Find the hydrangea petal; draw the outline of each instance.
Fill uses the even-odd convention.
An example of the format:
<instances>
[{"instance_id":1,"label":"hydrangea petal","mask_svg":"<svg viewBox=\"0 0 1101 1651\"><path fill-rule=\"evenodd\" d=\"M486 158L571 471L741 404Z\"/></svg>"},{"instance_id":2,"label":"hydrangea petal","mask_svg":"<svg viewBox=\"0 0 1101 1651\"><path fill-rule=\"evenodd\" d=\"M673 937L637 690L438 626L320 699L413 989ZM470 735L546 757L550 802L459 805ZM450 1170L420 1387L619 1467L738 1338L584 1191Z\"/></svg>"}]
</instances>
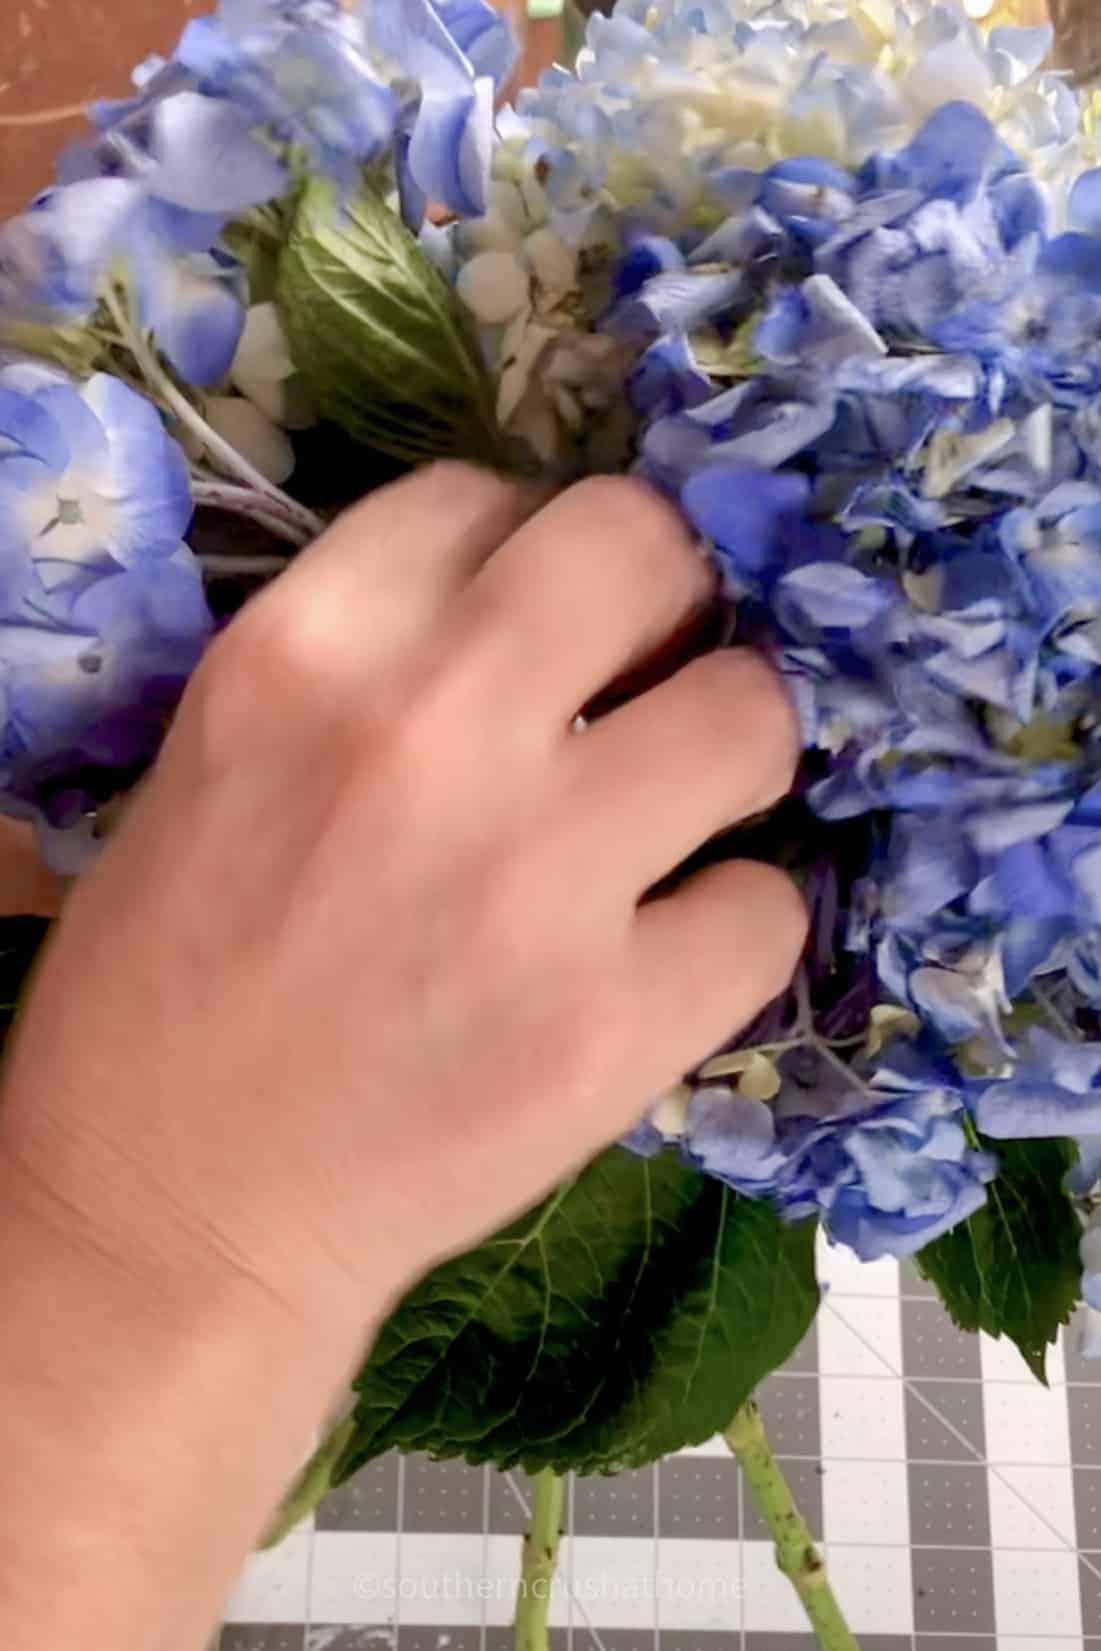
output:
<instances>
[{"instance_id":1,"label":"hydrangea petal","mask_svg":"<svg viewBox=\"0 0 1101 1651\"><path fill-rule=\"evenodd\" d=\"M156 103L152 116L151 161L141 179L153 194L170 204L195 212L233 215L282 194L288 185L287 172L273 152L252 136L253 121L247 113L225 99L209 97L196 92L183 92Z\"/></svg>"}]
</instances>

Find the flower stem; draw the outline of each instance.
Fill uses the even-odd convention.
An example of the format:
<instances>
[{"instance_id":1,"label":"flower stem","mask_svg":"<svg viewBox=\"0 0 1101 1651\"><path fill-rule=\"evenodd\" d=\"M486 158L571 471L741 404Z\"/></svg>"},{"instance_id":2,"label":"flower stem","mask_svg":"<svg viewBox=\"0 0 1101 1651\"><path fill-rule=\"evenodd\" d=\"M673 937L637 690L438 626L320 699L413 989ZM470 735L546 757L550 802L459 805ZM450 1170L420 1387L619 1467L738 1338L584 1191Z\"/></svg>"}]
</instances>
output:
<instances>
[{"instance_id":1,"label":"flower stem","mask_svg":"<svg viewBox=\"0 0 1101 1651\"><path fill-rule=\"evenodd\" d=\"M255 556L244 554L236 555L213 553L204 553L197 557L203 570L213 576L228 576L251 575L272 578L286 571L289 564L286 558L278 556Z\"/></svg>"},{"instance_id":2,"label":"flower stem","mask_svg":"<svg viewBox=\"0 0 1101 1651\"><path fill-rule=\"evenodd\" d=\"M298 512L290 515L279 501L251 489L220 481L210 476L192 472L191 494L196 505L203 505L252 520L286 543L300 549L316 535L305 533Z\"/></svg>"},{"instance_id":3,"label":"flower stem","mask_svg":"<svg viewBox=\"0 0 1101 1651\"><path fill-rule=\"evenodd\" d=\"M207 456L230 477L279 506L280 515L297 524L303 545L321 535L326 525L322 519L293 499L254 468L233 446L215 431L162 367L115 291L108 288L104 295L105 303L153 398L200 442Z\"/></svg>"},{"instance_id":4,"label":"flower stem","mask_svg":"<svg viewBox=\"0 0 1101 1651\"><path fill-rule=\"evenodd\" d=\"M333 1473L346 1447L355 1433L355 1416L348 1415L332 1428L301 1471L298 1478L277 1510L259 1544L262 1549L274 1548L305 1518L312 1513L323 1498L332 1488Z\"/></svg>"},{"instance_id":5,"label":"flower stem","mask_svg":"<svg viewBox=\"0 0 1101 1651\"><path fill-rule=\"evenodd\" d=\"M743 1406L723 1435L728 1446L735 1455L775 1541L776 1563L795 1589L823 1651L859 1651L858 1643L850 1630L828 1579L824 1562L793 1499L792 1493L772 1452L757 1403L751 1400Z\"/></svg>"},{"instance_id":6,"label":"flower stem","mask_svg":"<svg viewBox=\"0 0 1101 1651\"><path fill-rule=\"evenodd\" d=\"M531 1522L524 1540L522 1573L515 1620L515 1651L549 1651L548 1618L560 1539L564 1496L564 1480L548 1468L535 1475Z\"/></svg>"}]
</instances>

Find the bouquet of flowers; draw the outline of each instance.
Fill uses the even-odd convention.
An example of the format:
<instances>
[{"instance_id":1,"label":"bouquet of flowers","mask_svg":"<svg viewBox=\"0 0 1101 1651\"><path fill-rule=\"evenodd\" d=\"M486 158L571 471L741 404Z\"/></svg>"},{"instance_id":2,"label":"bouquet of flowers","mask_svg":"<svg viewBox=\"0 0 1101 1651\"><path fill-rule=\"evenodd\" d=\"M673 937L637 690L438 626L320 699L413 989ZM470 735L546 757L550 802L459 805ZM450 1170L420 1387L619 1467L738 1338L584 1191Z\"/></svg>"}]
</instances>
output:
<instances>
[{"instance_id":1,"label":"bouquet of flowers","mask_svg":"<svg viewBox=\"0 0 1101 1651\"><path fill-rule=\"evenodd\" d=\"M811 942L790 992L647 1113L632 1134L504 1233L421 1281L387 1323L340 1420L288 1502L286 1521L374 1455L393 1447L529 1468L542 1488L525 1562L533 1574L554 1561L556 1474L637 1466L725 1429L774 1520L782 1560L828 1645L851 1644L746 1401L801 1340L816 1313L815 1228L865 1259L913 1256L958 1325L1012 1339L1041 1380L1046 1349L1084 1298L1086 1348L1101 1346L1101 614L1101 103L1050 64L1053 30L969 0L629 0L591 19L578 59L500 108L514 43L487 0L227 0L188 26L173 56L138 68L133 98L93 109L94 135L61 156L57 182L0 231L0 809L35 826L42 854L66 877L86 866L143 771L210 636L364 485L443 455L557 479L629 469L678 500L722 571L724 636L762 648L790 682L807 753L795 797L706 851L773 859L799 876L812 912ZM521 1644L541 1644L538 1599L523 1616Z\"/></svg>"}]
</instances>

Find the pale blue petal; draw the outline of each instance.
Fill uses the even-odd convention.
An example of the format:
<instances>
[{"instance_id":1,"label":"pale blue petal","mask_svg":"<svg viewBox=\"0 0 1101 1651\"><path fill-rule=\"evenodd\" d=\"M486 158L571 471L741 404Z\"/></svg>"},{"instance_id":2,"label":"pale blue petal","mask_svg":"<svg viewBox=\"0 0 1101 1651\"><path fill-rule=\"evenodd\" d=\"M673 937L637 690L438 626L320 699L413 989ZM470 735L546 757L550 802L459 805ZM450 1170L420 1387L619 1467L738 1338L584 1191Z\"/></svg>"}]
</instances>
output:
<instances>
[{"instance_id":1,"label":"pale blue petal","mask_svg":"<svg viewBox=\"0 0 1101 1651\"><path fill-rule=\"evenodd\" d=\"M443 24L459 48L469 60L476 76L489 76L500 87L514 68L518 53L517 41L507 18L484 0L433 0Z\"/></svg>"},{"instance_id":2,"label":"pale blue petal","mask_svg":"<svg viewBox=\"0 0 1101 1651\"><path fill-rule=\"evenodd\" d=\"M89 478L99 494L112 506L112 527L104 547L123 566L174 555L191 519L192 506L186 461L181 450L167 435L156 407L125 385L104 373L94 376L83 389L83 399L100 420L108 437L108 456L102 471Z\"/></svg>"},{"instance_id":3,"label":"pale blue petal","mask_svg":"<svg viewBox=\"0 0 1101 1651\"><path fill-rule=\"evenodd\" d=\"M681 494L681 503L689 519L702 536L714 542L726 567L745 580L754 582L775 559L783 538L785 523L800 517L809 496L809 485L803 477L788 472L771 473L724 466L705 467L689 477Z\"/></svg>"},{"instance_id":4,"label":"pale blue petal","mask_svg":"<svg viewBox=\"0 0 1101 1651\"><path fill-rule=\"evenodd\" d=\"M753 294L744 274L739 271L708 274L683 269L657 275L648 280L637 292L621 301L603 321L603 330L628 338L646 338L668 332L690 333L707 321L743 308Z\"/></svg>"},{"instance_id":5,"label":"pale blue petal","mask_svg":"<svg viewBox=\"0 0 1101 1651\"><path fill-rule=\"evenodd\" d=\"M126 179L96 179L47 192L31 209L0 228L0 306L14 314L39 307L64 313L84 313L92 306L100 282L133 217L143 208L143 189Z\"/></svg>"},{"instance_id":6,"label":"pale blue petal","mask_svg":"<svg viewBox=\"0 0 1101 1651\"><path fill-rule=\"evenodd\" d=\"M0 376L0 481L11 472L14 462L30 459L39 467L57 474L68 465L70 454L69 445L64 432L39 399L8 387L5 373Z\"/></svg>"},{"instance_id":7,"label":"pale blue petal","mask_svg":"<svg viewBox=\"0 0 1101 1651\"><path fill-rule=\"evenodd\" d=\"M200 387L216 383L228 372L245 324L245 308L238 291L240 284L240 267L205 255L176 256L154 243L143 242L134 259L142 324L153 334L159 348L186 382Z\"/></svg>"},{"instance_id":8,"label":"pale blue petal","mask_svg":"<svg viewBox=\"0 0 1101 1651\"><path fill-rule=\"evenodd\" d=\"M152 118L151 161L140 177L151 193L173 205L192 212L234 215L250 206L266 202L286 191L287 172L271 150L251 136L253 119L233 103L194 92L182 92L155 105Z\"/></svg>"},{"instance_id":9,"label":"pale blue petal","mask_svg":"<svg viewBox=\"0 0 1101 1651\"><path fill-rule=\"evenodd\" d=\"M1101 290L1101 238L1068 232L1045 245L1039 266L1040 272L1091 291Z\"/></svg>"},{"instance_id":10,"label":"pale blue petal","mask_svg":"<svg viewBox=\"0 0 1101 1651\"><path fill-rule=\"evenodd\" d=\"M464 216L480 216L485 212L489 179L489 162L492 146L493 94L492 81L486 80L427 91L420 106L409 147L408 162L410 173L421 192Z\"/></svg>"},{"instance_id":11,"label":"pale blue petal","mask_svg":"<svg viewBox=\"0 0 1101 1651\"><path fill-rule=\"evenodd\" d=\"M991 1084L973 1108L979 1130L992 1139L1043 1139L1101 1135L1101 1090L1085 1094L1076 1094L1037 1079L1017 1078L1005 1084Z\"/></svg>"},{"instance_id":12,"label":"pale blue petal","mask_svg":"<svg viewBox=\"0 0 1101 1651\"><path fill-rule=\"evenodd\" d=\"M381 4L373 7L370 22L372 41L400 65L407 75L421 83L426 97L447 92L457 93L470 88L474 75L471 63L446 24L447 6L428 0L401 0L401 4ZM452 0L456 10L462 12L467 6Z\"/></svg>"},{"instance_id":13,"label":"pale blue petal","mask_svg":"<svg viewBox=\"0 0 1101 1651\"><path fill-rule=\"evenodd\" d=\"M883 584L864 575L858 569L834 563L811 563L785 574L777 586L777 598L781 613L797 626L802 623L826 630L856 631L874 622L893 599L891 591Z\"/></svg>"},{"instance_id":14,"label":"pale blue petal","mask_svg":"<svg viewBox=\"0 0 1101 1651\"><path fill-rule=\"evenodd\" d=\"M1043 65L1049 54L1054 41L1054 30L1049 24L1033 27L1001 26L992 30L989 37L990 46L994 51L1006 54L1027 74L1033 73Z\"/></svg>"},{"instance_id":15,"label":"pale blue petal","mask_svg":"<svg viewBox=\"0 0 1101 1651\"><path fill-rule=\"evenodd\" d=\"M684 335L674 334L656 340L640 357L628 380L628 390L635 410L649 418L661 417L704 403L712 394L711 379L696 360L689 341Z\"/></svg>"},{"instance_id":16,"label":"pale blue petal","mask_svg":"<svg viewBox=\"0 0 1101 1651\"><path fill-rule=\"evenodd\" d=\"M773 1189L786 1159L777 1142L772 1110L767 1105L721 1089L699 1090L689 1105L681 1150L690 1163L746 1194L758 1197Z\"/></svg>"},{"instance_id":17,"label":"pale blue petal","mask_svg":"<svg viewBox=\"0 0 1101 1651\"><path fill-rule=\"evenodd\" d=\"M642 446L645 459L659 477L684 480L700 467L716 464L772 469L781 467L821 437L833 425L837 406L827 389L804 401L783 385L754 380L731 389L699 407L659 421L647 432Z\"/></svg>"},{"instance_id":18,"label":"pale blue petal","mask_svg":"<svg viewBox=\"0 0 1101 1651\"><path fill-rule=\"evenodd\" d=\"M998 141L994 128L984 114L971 103L953 102L941 106L929 119L907 148L899 154L896 164L899 181L904 186L919 188L927 196L944 198L963 203L973 198L997 153Z\"/></svg>"},{"instance_id":19,"label":"pale blue petal","mask_svg":"<svg viewBox=\"0 0 1101 1651\"><path fill-rule=\"evenodd\" d=\"M828 371L853 357L883 357L888 348L875 329L828 275L815 275L796 287L782 288L756 330L754 341L758 351L768 360L786 366L803 365L815 371Z\"/></svg>"}]
</instances>

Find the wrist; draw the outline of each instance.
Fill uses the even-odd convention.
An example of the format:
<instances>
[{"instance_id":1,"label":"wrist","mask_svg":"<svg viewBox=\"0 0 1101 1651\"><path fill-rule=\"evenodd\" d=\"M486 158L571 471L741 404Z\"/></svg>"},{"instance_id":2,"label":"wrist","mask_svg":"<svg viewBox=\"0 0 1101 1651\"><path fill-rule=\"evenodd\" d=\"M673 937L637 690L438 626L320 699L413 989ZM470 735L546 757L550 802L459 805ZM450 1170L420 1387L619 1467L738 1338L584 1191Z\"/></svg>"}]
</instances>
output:
<instances>
[{"instance_id":1,"label":"wrist","mask_svg":"<svg viewBox=\"0 0 1101 1651\"><path fill-rule=\"evenodd\" d=\"M152 1309L170 1313L180 1322L223 1314L231 1324L273 1323L289 1349L301 1342L316 1347L361 1342L409 1280L399 1257L380 1241L366 1257L360 1247L336 1248L308 1190L288 1185L281 1164L268 1165L265 1140L257 1139L254 1151L228 1153L220 1133L196 1119L196 1097L184 1082L152 1081L128 1069L86 1077L111 1097L102 1107L88 1107L71 1060L30 1058L43 1041L17 1038L0 1097L0 1205L13 1204L40 1240L78 1267L94 1266L105 1287L125 1279L134 1305L142 1291Z\"/></svg>"},{"instance_id":2,"label":"wrist","mask_svg":"<svg viewBox=\"0 0 1101 1651\"><path fill-rule=\"evenodd\" d=\"M192 1271L131 1251L102 1223L94 1233L82 1210L70 1226L64 1208L0 1146L0 1244L5 1270L5 1339L0 1354L0 1447L11 1497L22 1509L20 1526L0 1557L0 1639L10 1651L51 1643L141 1651L148 1645L187 1648L203 1642L243 1554L255 1542L311 1445L324 1410L362 1353L363 1331L346 1323L324 1329L229 1268L200 1264ZM186 1597L172 1596L180 1576L192 1578Z\"/></svg>"}]
</instances>

